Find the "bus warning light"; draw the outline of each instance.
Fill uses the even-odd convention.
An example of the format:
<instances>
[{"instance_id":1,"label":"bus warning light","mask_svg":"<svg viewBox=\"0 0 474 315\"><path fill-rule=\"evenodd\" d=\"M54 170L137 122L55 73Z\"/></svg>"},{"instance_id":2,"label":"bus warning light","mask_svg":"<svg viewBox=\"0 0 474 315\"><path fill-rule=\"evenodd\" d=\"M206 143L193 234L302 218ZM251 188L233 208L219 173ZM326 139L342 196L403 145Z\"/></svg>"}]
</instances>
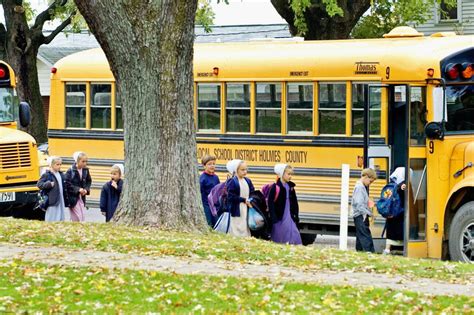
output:
<instances>
[{"instance_id":1,"label":"bus warning light","mask_svg":"<svg viewBox=\"0 0 474 315\"><path fill-rule=\"evenodd\" d=\"M470 79L472 77L473 73L473 66L474 65L470 64L465 67L465 68L462 72L462 77L465 79Z\"/></svg>"},{"instance_id":2,"label":"bus warning light","mask_svg":"<svg viewBox=\"0 0 474 315\"><path fill-rule=\"evenodd\" d=\"M428 70L427 68L427 76L429 77L433 77L434 75L434 70L433 68L429 68Z\"/></svg>"},{"instance_id":3,"label":"bus warning light","mask_svg":"<svg viewBox=\"0 0 474 315\"><path fill-rule=\"evenodd\" d=\"M219 68L218 67L214 67L213 70L213 74L217 76L218 76L219 72Z\"/></svg>"},{"instance_id":4,"label":"bus warning light","mask_svg":"<svg viewBox=\"0 0 474 315\"><path fill-rule=\"evenodd\" d=\"M0 67L0 79L4 79L6 76L6 72L4 68Z\"/></svg>"},{"instance_id":5,"label":"bus warning light","mask_svg":"<svg viewBox=\"0 0 474 315\"><path fill-rule=\"evenodd\" d=\"M449 79L454 80L458 78L459 76L459 64L450 64L447 68L447 75Z\"/></svg>"},{"instance_id":6,"label":"bus warning light","mask_svg":"<svg viewBox=\"0 0 474 315\"><path fill-rule=\"evenodd\" d=\"M56 67L52 67L51 69L51 73L55 74L57 72L57 68Z\"/></svg>"}]
</instances>

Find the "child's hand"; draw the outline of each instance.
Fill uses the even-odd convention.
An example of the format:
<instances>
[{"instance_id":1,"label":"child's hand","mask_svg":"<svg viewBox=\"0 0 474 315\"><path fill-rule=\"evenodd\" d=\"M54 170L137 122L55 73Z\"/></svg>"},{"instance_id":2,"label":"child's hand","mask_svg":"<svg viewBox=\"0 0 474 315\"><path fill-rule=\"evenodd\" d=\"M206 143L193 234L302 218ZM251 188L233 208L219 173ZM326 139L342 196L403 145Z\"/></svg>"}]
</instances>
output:
<instances>
[{"instance_id":1,"label":"child's hand","mask_svg":"<svg viewBox=\"0 0 474 315\"><path fill-rule=\"evenodd\" d=\"M246 202L245 202L248 207L252 207L252 203L251 205L250 201L246 200Z\"/></svg>"},{"instance_id":2,"label":"child's hand","mask_svg":"<svg viewBox=\"0 0 474 315\"><path fill-rule=\"evenodd\" d=\"M368 203L368 207L371 208L373 208L375 205L374 201L371 199L369 199Z\"/></svg>"},{"instance_id":3,"label":"child's hand","mask_svg":"<svg viewBox=\"0 0 474 315\"><path fill-rule=\"evenodd\" d=\"M82 188L81 189L80 187L79 192L82 196L85 196L87 194L87 190L86 190Z\"/></svg>"},{"instance_id":4,"label":"child's hand","mask_svg":"<svg viewBox=\"0 0 474 315\"><path fill-rule=\"evenodd\" d=\"M51 183L51 187L54 187L55 183L53 181L49 182Z\"/></svg>"},{"instance_id":5,"label":"child's hand","mask_svg":"<svg viewBox=\"0 0 474 315\"><path fill-rule=\"evenodd\" d=\"M118 188L117 181L116 183L113 179L111 182L111 186L116 189Z\"/></svg>"},{"instance_id":6,"label":"child's hand","mask_svg":"<svg viewBox=\"0 0 474 315\"><path fill-rule=\"evenodd\" d=\"M405 190L406 188L406 184L402 184L401 186L401 190Z\"/></svg>"}]
</instances>

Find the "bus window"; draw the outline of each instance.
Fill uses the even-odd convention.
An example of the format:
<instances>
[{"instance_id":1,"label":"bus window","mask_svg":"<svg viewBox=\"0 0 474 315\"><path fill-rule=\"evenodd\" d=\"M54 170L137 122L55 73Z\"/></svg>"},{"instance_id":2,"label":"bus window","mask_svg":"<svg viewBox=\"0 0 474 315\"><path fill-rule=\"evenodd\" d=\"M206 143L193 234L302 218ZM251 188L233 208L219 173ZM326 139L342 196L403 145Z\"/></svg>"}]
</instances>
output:
<instances>
[{"instance_id":1,"label":"bus window","mask_svg":"<svg viewBox=\"0 0 474 315\"><path fill-rule=\"evenodd\" d=\"M313 132L313 123L312 119L313 113L313 85L310 83L289 83L287 90L287 104L288 112L287 119L288 132Z\"/></svg>"},{"instance_id":2,"label":"bus window","mask_svg":"<svg viewBox=\"0 0 474 315\"><path fill-rule=\"evenodd\" d=\"M250 132L250 84L235 84L226 84L226 124L228 132Z\"/></svg>"},{"instance_id":3,"label":"bus window","mask_svg":"<svg viewBox=\"0 0 474 315\"><path fill-rule=\"evenodd\" d=\"M116 129L123 129L123 121L122 110L121 101L117 92L115 95L115 99L116 117Z\"/></svg>"},{"instance_id":4,"label":"bus window","mask_svg":"<svg viewBox=\"0 0 474 315\"><path fill-rule=\"evenodd\" d=\"M369 87L367 84L352 84L352 135L363 135L364 131L364 119L365 89ZM380 135L381 131L381 88L375 87L370 87L370 135Z\"/></svg>"},{"instance_id":5,"label":"bus window","mask_svg":"<svg viewBox=\"0 0 474 315\"><path fill-rule=\"evenodd\" d=\"M410 159L410 168L413 172L410 184L409 195L409 236L410 240L426 240L426 231L427 213L426 209L427 205L427 182L426 159Z\"/></svg>"},{"instance_id":6,"label":"bus window","mask_svg":"<svg viewBox=\"0 0 474 315\"><path fill-rule=\"evenodd\" d=\"M198 102L197 106L198 112L198 130L207 130L220 131L221 95L221 88L219 84L198 84Z\"/></svg>"},{"instance_id":7,"label":"bus window","mask_svg":"<svg viewBox=\"0 0 474 315\"><path fill-rule=\"evenodd\" d=\"M319 134L345 134L346 114L346 83L321 83L319 86Z\"/></svg>"},{"instance_id":8,"label":"bus window","mask_svg":"<svg viewBox=\"0 0 474 315\"><path fill-rule=\"evenodd\" d=\"M446 90L447 107L448 115L448 120L446 126L446 131L474 132L474 85L460 85L456 86L448 86Z\"/></svg>"},{"instance_id":9,"label":"bus window","mask_svg":"<svg viewBox=\"0 0 474 315\"><path fill-rule=\"evenodd\" d=\"M66 84L66 128L86 128L86 84Z\"/></svg>"},{"instance_id":10,"label":"bus window","mask_svg":"<svg viewBox=\"0 0 474 315\"><path fill-rule=\"evenodd\" d=\"M263 133L281 133L281 83L256 83L256 131Z\"/></svg>"},{"instance_id":11,"label":"bus window","mask_svg":"<svg viewBox=\"0 0 474 315\"><path fill-rule=\"evenodd\" d=\"M104 129L111 129L111 84L91 84L91 128Z\"/></svg>"},{"instance_id":12,"label":"bus window","mask_svg":"<svg viewBox=\"0 0 474 315\"><path fill-rule=\"evenodd\" d=\"M426 113L427 115L426 104L426 93L424 87L411 87L410 98L411 96L410 109L410 145L425 145L426 136L425 135L424 128L427 122Z\"/></svg>"},{"instance_id":13,"label":"bus window","mask_svg":"<svg viewBox=\"0 0 474 315\"><path fill-rule=\"evenodd\" d=\"M16 116L15 113L15 107L18 107L14 103L14 93L12 88L0 88L0 122L7 122L14 121Z\"/></svg>"}]
</instances>

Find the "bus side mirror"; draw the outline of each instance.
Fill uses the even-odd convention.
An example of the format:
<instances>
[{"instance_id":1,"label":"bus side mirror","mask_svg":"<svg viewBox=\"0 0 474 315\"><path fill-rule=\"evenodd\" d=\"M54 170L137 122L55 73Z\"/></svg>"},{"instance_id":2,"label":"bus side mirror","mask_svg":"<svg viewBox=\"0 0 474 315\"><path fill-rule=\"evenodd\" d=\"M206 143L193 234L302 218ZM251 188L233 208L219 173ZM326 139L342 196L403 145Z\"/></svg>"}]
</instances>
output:
<instances>
[{"instance_id":1,"label":"bus side mirror","mask_svg":"<svg viewBox=\"0 0 474 315\"><path fill-rule=\"evenodd\" d=\"M19 107L19 115L20 125L24 128L28 127L31 122L31 113L29 104L26 102L20 102Z\"/></svg>"},{"instance_id":2,"label":"bus side mirror","mask_svg":"<svg viewBox=\"0 0 474 315\"><path fill-rule=\"evenodd\" d=\"M444 131L443 124L439 122L429 122L425 127L425 133L427 137L427 138L432 140L435 139L440 140L444 139Z\"/></svg>"}]
</instances>

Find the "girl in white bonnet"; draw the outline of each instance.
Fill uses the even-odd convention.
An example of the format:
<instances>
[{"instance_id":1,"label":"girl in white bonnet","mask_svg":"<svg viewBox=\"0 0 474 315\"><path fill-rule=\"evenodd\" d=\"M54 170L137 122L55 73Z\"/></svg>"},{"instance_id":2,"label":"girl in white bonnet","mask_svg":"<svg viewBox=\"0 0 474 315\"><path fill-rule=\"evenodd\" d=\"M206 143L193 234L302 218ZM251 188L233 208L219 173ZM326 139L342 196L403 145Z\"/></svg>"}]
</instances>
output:
<instances>
[{"instance_id":1,"label":"girl in white bonnet","mask_svg":"<svg viewBox=\"0 0 474 315\"><path fill-rule=\"evenodd\" d=\"M110 173L111 177L110 181L106 182L103 186L100 197L100 207L101 213L105 216L106 222L109 222L112 218L117 208L122 190L123 185L123 181L121 177L124 175L124 168L123 164L114 164L111 168Z\"/></svg>"},{"instance_id":2,"label":"girl in white bonnet","mask_svg":"<svg viewBox=\"0 0 474 315\"><path fill-rule=\"evenodd\" d=\"M75 163L70 167L66 173L66 185L69 203L70 212L72 221L79 221L81 222L85 220L86 198L85 196L90 194L91 182L92 182L89 170L87 166L88 159L87 155L83 152L78 151L73 154L74 161Z\"/></svg>"},{"instance_id":3,"label":"girl in white bonnet","mask_svg":"<svg viewBox=\"0 0 474 315\"><path fill-rule=\"evenodd\" d=\"M227 202L227 211L229 211L231 216L229 233L236 236L250 236L250 231L248 227L247 218L248 207L252 206L248 200L250 193L254 191L254 187L250 179L246 177L247 173L247 165L244 161L235 159L227 163L227 170L234 176L229 182L227 188L228 193Z\"/></svg>"},{"instance_id":4,"label":"girl in white bonnet","mask_svg":"<svg viewBox=\"0 0 474 315\"><path fill-rule=\"evenodd\" d=\"M40 190L45 191L48 197L48 207L45 214L45 221L65 221L65 208L68 204L67 194L65 188L65 176L60 170L62 162L61 157L51 156L48 160L49 169L44 173L42 175L37 185Z\"/></svg>"},{"instance_id":5,"label":"girl in white bonnet","mask_svg":"<svg viewBox=\"0 0 474 315\"><path fill-rule=\"evenodd\" d=\"M272 228L271 238L273 242L301 245L302 241L297 225L299 221L299 207L294 187L296 186L291 180L293 173L293 169L291 165L285 164L276 164L274 170L278 177L277 181L270 189L268 199L268 205L273 225Z\"/></svg>"}]
</instances>

